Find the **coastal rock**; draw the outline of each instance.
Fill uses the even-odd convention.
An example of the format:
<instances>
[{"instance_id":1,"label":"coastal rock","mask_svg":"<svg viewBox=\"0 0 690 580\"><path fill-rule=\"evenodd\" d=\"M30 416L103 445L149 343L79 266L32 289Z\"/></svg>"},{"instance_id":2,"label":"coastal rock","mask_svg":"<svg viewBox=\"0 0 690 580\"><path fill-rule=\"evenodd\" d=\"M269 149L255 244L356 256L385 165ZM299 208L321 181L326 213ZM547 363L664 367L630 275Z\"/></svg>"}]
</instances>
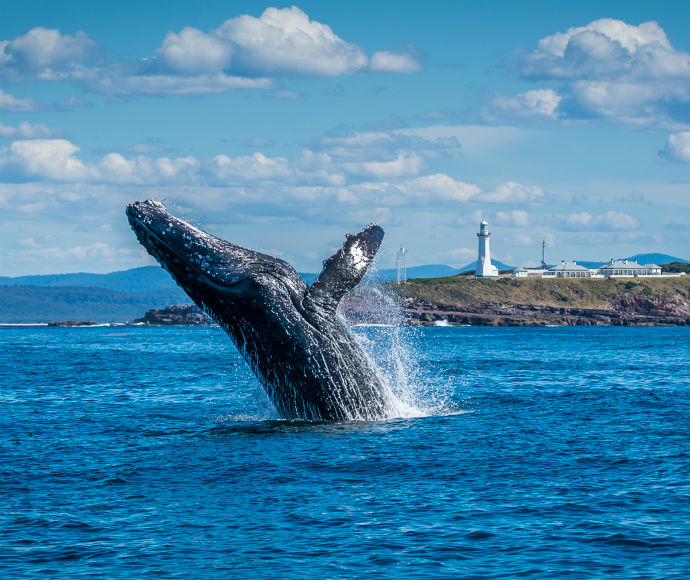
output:
<instances>
[{"instance_id":1,"label":"coastal rock","mask_svg":"<svg viewBox=\"0 0 690 580\"><path fill-rule=\"evenodd\" d=\"M210 326L215 325L211 320L201 309L194 305L173 305L160 309L154 309L147 311L144 317L135 319L133 324L140 324L162 326Z\"/></svg>"}]
</instances>

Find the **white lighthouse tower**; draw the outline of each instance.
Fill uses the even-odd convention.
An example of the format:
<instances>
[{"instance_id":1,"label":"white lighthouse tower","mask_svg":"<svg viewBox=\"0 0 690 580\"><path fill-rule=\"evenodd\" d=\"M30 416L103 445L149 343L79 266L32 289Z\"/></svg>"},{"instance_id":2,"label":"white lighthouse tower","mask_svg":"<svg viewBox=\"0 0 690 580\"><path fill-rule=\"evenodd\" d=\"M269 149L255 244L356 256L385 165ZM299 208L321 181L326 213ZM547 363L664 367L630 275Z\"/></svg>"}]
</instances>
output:
<instances>
[{"instance_id":1,"label":"white lighthouse tower","mask_svg":"<svg viewBox=\"0 0 690 580\"><path fill-rule=\"evenodd\" d=\"M498 276L498 269L491 263L490 250L490 234L488 230L488 223L485 219L480 222L480 230L477 234L478 238L478 257L476 267L476 277L494 277Z\"/></svg>"}]
</instances>

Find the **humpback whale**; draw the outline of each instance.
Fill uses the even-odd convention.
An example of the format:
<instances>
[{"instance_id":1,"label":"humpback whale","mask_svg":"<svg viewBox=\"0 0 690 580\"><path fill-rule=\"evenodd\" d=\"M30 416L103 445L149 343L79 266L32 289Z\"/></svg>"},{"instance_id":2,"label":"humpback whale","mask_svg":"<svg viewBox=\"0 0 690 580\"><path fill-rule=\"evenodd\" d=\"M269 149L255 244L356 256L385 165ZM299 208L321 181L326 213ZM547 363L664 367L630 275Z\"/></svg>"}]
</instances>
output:
<instances>
[{"instance_id":1,"label":"humpback whale","mask_svg":"<svg viewBox=\"0 0 690 580\"><path fill-rule=\"evenodd\" d=\"M257 377L280 415L289 419L326 420L376 420L392 413L393 395L352 333L336 314L336 309L342 297L359 283L365 275L383 239L384 230L376 224L371 224L355 235L348 235L342 248L325 261L322 272L309 288L288 262L244 248L211 235L185 221L170 214L162 202L152 199L127 205L126 212L129 222L140 243L171 275L178 285L224 329Z\"/></svg>"}]
</instances>

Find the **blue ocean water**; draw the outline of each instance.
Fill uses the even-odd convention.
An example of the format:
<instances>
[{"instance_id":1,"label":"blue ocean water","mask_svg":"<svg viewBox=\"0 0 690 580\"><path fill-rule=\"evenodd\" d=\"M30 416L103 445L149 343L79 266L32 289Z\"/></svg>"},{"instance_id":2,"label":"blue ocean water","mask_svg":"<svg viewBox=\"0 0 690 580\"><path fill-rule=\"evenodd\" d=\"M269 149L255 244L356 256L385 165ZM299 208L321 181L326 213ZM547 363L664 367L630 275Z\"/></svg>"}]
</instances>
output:
<instances>
[{"instance_id":1,"label":"blue ocean water","mask_svg":"<svg viewBox=\"0 0 690 580\"><path fill-rule=\"evenodd\" d=\"M373 422L288 422L275 419L252 374L218 328L0 328L0 578L530 578L685 579L690 577L690 386L689 381L690 329L684 328L563 327L559 328L358 328L366 343L381 348L382 365L400 384L400 394L421 416Z\"/></svg>"}]
</instances>

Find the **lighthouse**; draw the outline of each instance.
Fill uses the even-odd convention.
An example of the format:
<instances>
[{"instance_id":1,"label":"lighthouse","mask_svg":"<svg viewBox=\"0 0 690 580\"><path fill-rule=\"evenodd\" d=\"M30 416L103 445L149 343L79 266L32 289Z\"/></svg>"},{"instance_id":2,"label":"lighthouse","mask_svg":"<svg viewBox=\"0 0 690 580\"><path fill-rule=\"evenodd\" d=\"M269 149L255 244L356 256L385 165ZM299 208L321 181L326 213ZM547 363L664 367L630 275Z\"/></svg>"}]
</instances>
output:
<instances>
[{"instance_id":1,"label":"lighthouse","mask_svg":"<svg viewBox=\"0 0 690 580\"><path fill-rule=\"evenodd\" d=\"M498 269L491 264L490 249L490 234L488 230L488 223L485 219L480 222L480 230L477 234L478 238L478 257L476 267L476 277L494 277L498 276Z\"/></svg>"}]
</instances>

